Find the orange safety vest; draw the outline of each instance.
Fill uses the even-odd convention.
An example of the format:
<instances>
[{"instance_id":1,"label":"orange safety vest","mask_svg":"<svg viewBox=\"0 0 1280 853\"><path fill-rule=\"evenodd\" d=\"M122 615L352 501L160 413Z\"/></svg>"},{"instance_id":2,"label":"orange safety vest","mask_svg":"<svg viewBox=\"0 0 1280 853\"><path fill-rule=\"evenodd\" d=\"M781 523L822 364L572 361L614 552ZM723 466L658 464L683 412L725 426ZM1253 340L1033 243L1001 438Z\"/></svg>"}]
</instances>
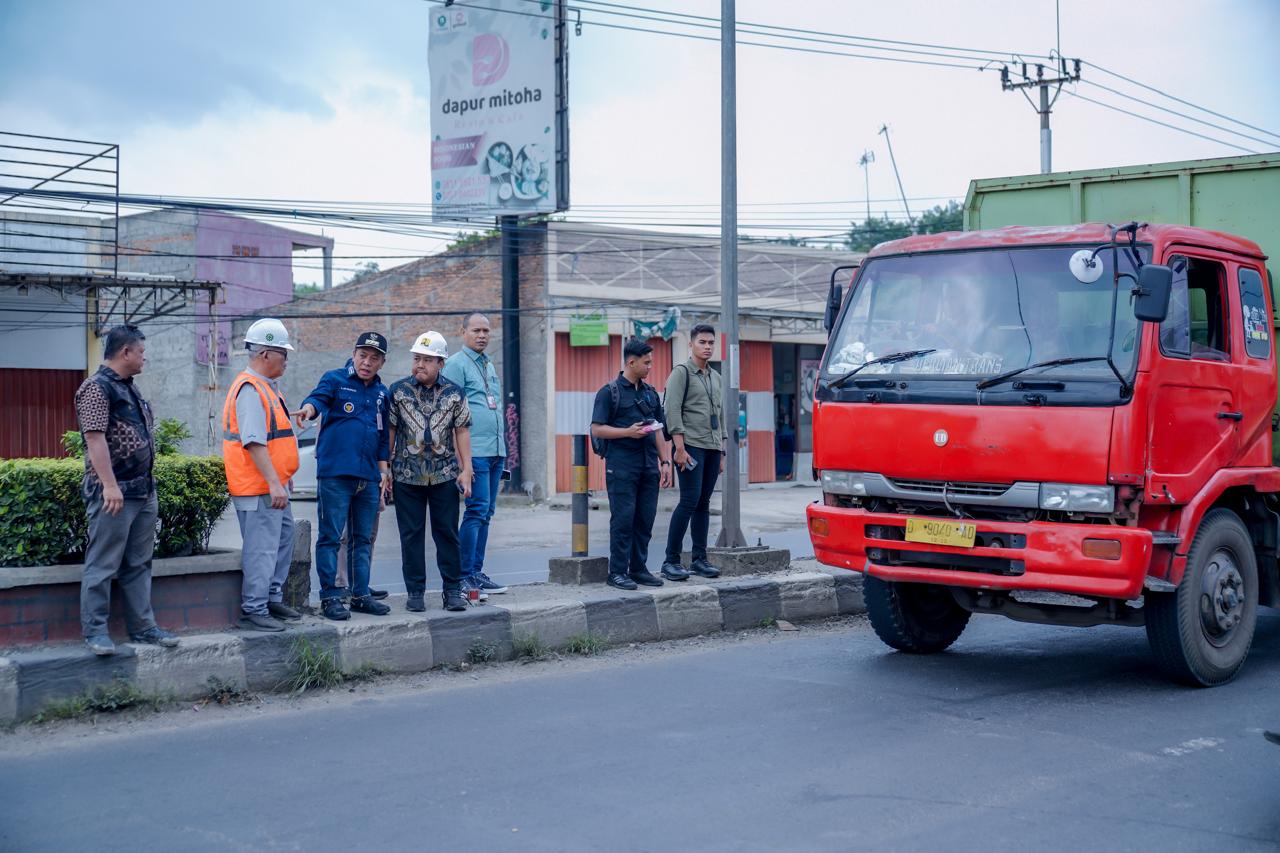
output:
<instances>
[{"instance_id":1,"label":"orange safety vest","mask_svg":"<svg viewBox=\"0 0 1280 853\"><path fill-rule=\"evenodd\" d=\"M260 396L264 407L268 429L266 446L273 466L281 483L286 484L299 467L298 444L290 422L284 398L277 393L263 380L246 372L241 372L232 384L224 403L223 422L223 455L229 493L234 496L252 496L269 494L269 487L247 450L241 443L235 401L244 384L251 384Z\"/></svg>"}]
</instances>

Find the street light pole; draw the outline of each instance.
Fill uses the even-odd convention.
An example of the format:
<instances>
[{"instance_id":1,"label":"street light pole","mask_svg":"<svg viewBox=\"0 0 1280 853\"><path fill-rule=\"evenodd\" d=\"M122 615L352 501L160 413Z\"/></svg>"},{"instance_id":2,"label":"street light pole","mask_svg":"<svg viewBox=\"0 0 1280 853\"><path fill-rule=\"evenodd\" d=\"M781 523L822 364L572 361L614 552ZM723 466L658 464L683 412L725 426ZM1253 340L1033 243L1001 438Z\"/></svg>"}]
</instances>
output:
<instances>
[{"instance_id":1,"label":"street light pole","mask_svg":"<svg viewBox=\"0 0 1280 853\"><path fill-rule=\"evenodd\" d=\"M740 527L739 450L741 439L739 427L739 364L737 273L736 114L736 19L735 0L722 0L721 65L721 143L722 189L721 212L721 322L725 351L723 383L724 415L729 422L725 424L731 439L726 450L722 513L722 527L717 543L718 547L744 547L746 542Z\"/></svg>"},{"instance_id":2,"label":"street light pole","mask_svg":"<svg viewBox=\"0 0 1280 853\"><path fill-rule=\"evenodd\" d=\"M869 165L875 161L875 156L872 150L866 148L860 158L859 164L864 170L864 193L866 205L866 222L870 222L871 216L869 188Z\"/></svg>"}]
</instances>

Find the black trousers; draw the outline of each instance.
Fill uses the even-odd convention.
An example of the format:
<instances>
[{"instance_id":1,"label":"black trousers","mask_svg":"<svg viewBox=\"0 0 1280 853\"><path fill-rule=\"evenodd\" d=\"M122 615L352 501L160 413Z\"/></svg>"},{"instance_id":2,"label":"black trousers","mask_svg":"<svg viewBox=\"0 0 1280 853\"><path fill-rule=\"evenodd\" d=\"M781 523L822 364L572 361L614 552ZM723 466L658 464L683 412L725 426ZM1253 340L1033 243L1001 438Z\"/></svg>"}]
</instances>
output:
<instances>
[{"instance_id":1,"label":"black trousers","mask_svg":"<svg viewBox=\"0 0 1280 853\"><path fill-rule=\"evenodd\" d=\"M401 544L403 576L407 592L411 594L422 594L426 588L426 570L425 537L428 510L430 515L431 534L435 545L437 562L445 590L461 588L461 564L458 531L460 508L460 496L455 479L435 485L424 486L394 482L393 487L394 503Z\"/></svg>"},{"instance_id":2,"label":"black trousers","mask_svg":"<svg viewBox=\"0 0 1280 853\"><path fill-rule=\"evenodd\" d=\"M606 483L610 506L610 574L626 575L647 570L647 555L657 508L659 488L659 476L656 470L645 471L642 465L619 464L609 459L606 463Z\"/></svg>"},{"instance_id":3,"label":"black trousers","mask_svg":"<svg viewBox=\"0 0 1280 853\"><path fill-rule=\"evenodd\" d=\"M681 499L671 517L666 546L665 562L680 564L682 547L686 531L691 528L692 547L691 556L693 560L705 560L710 520L709 504L719 476L722 451L686 446L686 452L698 463L692 470L676 467Z\"/></svg>"}]
</instances>

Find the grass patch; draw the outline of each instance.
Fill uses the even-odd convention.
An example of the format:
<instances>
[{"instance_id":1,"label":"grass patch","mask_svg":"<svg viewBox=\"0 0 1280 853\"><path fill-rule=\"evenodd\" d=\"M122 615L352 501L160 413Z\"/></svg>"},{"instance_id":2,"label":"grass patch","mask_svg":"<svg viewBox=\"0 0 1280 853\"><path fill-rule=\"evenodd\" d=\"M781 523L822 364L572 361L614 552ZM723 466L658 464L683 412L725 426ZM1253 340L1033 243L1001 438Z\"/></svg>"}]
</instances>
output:
<instances>
[{"instance_id":1,"label":"grass patch","mask_svg":"<svg viewBox=\"0 0 1280 853\"><path fill-rule=\"evenodd\" d=\"M497 660L499 653L499 647L495 644L477 638L472 642L467 651L467 662L474 664L487 663Z\"/></svg>"},{"instance_id":2,"label":"grass patch","mask_svg":"<svg viewBox=\"0 0 1280 853\"><path fill-rule=\"evenodd\" d=\"M545 659L550 655L551 649L539 636L529 633L523 633L513 637L513 654L516 659L527 661L536 661Z\"/></svg>"},{"instance_id":3,"label":"grass patch","mask_svg":"<svg viewBox=\"0 0 1280 853\"><path fill-rule=\"evenodd\" d=\"M343 673L343 677L346 682L360 682L372 680L386 674L389 671L381 665L376 663L366 661L354 669Z\"/></svg>"},{"instance_id":4,"label":"grass patch","mask_svg":"<svg viewBox=\"0 0 1280 853\"><path fill-rule=\"evenodd\" d=\"M565 651L571 654L590 656L598 654L607 649L609 643L603 636L590 632L586 632L569 637L564 647Z\"/></svg>"},{"instance_id":5,"label":"grass patch","mask_svg":"<svg viewBox=\"0 0 1280 853\"><path fill-rule=\"evenodd\" d=\"M100 685L79 696L53 702L33 718L34 723L43 723L55 720L79 719L98 714L115 713L129 709L137 708L155 711L170 703L172 699L169 695L145 693L132 683L124 681L117 681L104 685Z\"/></svg>"},{"instance_id":6,"label":"grass patch","mask_svg":"<svg viewBox=\"0 0 1280 853\"><path fill-rule=\"evenodd\" d=\"M215 703L222 706L242 704L258 699L255 695L233 683L225 681L215 676L211 676L207 681L208 690L204 698L205 703Z\"/></svg>"},{"instance_id":7,"label":"grass patch","mask_svg":"<svg viewBox=\"0 0 1280 853\"><path fill-rule=\"evenodd\" d=\"M759 624L759 627L764 628L768 628L775 627L777 623L775 617L770 616L762 619Z\"/></svg>"},{"instance_id":8,"label":"grass patch","mask_svg":"<svg viewBox=\"0 0 1280 853\"><path fill-rule=\"evenodd\" d=\"M306 637L300 637L293 642L291 662L293 673L281 685L298 694L308 690L332 688L341 684L345 677L337 662L335 653L318 646Z\"/></svg>"}]
</instances>

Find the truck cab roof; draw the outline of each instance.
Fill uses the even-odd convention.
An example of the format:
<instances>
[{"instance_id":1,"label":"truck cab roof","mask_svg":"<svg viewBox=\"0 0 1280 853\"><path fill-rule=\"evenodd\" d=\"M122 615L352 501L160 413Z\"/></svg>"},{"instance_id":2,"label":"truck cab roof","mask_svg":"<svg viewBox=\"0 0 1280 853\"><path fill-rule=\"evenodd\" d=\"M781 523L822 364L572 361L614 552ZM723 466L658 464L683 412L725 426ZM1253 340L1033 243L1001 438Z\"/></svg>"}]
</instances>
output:
<instances>
[{"instance_id":1,"label":"truck cab roof","mask_svg":"<svg viewBox=\"0 0 1280 853\"><path fill-rule=\"evenodd\" d=\"M1009 226L986 230L949 232L918 235L879 244L868 254L868 260L878 256L1036 245L1106 244L1109 240L1112 226L1102 223L1083 223L1074 225L1050 226ZM1234 235L1184 225L1148 224L1138 230L1138 241L1152 244L1157 249L1172 244L1184 244L1221 250L1261 259L1266 257L1256 242Z\"/></svg>"}]
</instances>

